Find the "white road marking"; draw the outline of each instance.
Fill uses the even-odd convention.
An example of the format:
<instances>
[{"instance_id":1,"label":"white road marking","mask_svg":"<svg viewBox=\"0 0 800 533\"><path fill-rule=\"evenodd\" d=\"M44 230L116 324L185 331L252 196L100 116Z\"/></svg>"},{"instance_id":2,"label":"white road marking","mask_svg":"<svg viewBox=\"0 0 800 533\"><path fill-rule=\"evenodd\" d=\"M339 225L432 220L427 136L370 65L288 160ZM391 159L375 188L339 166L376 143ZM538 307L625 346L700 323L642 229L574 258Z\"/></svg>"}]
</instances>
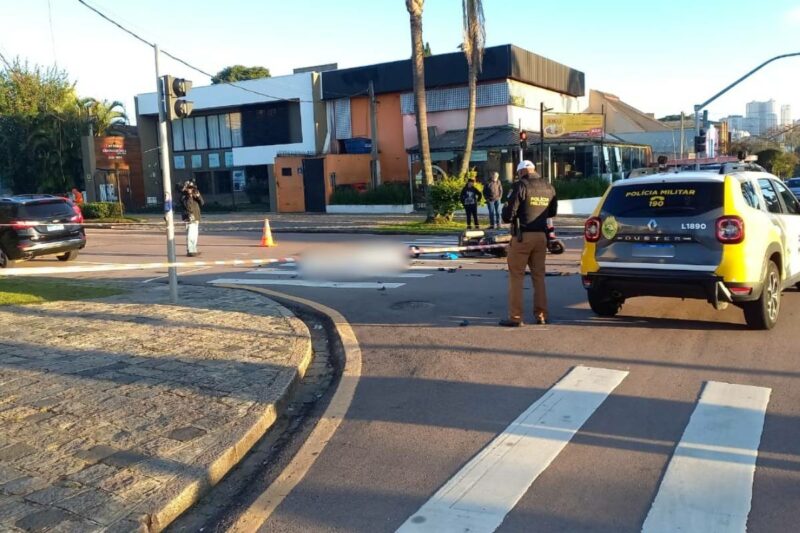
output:
<instances>
[{"instance_id":1,"label":"white road marking","mask_svg":"<svg viewBox=\"0 0 800 533\"><path fill-rule=\"evenodd\" d=\"M251 285L262 285L311 287L322 288L353 289L381 289L379 288L394 289L402 286L406 283L355 282L344 282L318 281L295 279L260 279L256 278L242 279L231 279L223 278L210 281L209 283L216 284Z\"/></svg>"},{"instance_id":2,"label":"white road marking","mask_svg":"<svg viewBox=\"0 0 800 533\"><path fill-rule=\"evenodd\" d=\"M246 274L261 275L297 276L301 275L300 271L286 269L264 268L250 271ZM377 273L366 276L370 278L426 278L432 276L432 274L412 273Z\"/></svg>"},{"instance_id":3,"label":"white road marking","mask_svg":"<svg viewBox=\"0 0 800 533\"><path fill-rule=\"evenodd\" d=\"M713 382L708 382L673 455L642 529L646 533L681 531L685 533L720 532L745 532L751 503L753 479L765 415L771 392L769 388Z\"/></svg>"},{"instance_id":4,"label":"white road marking","mask_svg":"<svg viewBox=\"0 0 800 533\"><path fill-rule=\"evenodd\" d=\"M534 403L463 468L397 530L402 533L414 532L437 533L456 532L491 533L499 527L507 514L519 501L539 475L550 465L579 429L629 373L624 371L577 366Z\"/></svg>"},{"instance_id":5,"label":"white road marking","mask_svg":"<svg viewBox=\"0 0 800 533\"><path fill-rule=\"evenodd\" d=\"M212 267L202 267L182 272L178 272L178 276L201 271L208 269ZM160 275L156 277L145 280L141 283L149 283L161 279L166 278L170 275L168 273L166 274Z\"/></svg>"}]
</instances>

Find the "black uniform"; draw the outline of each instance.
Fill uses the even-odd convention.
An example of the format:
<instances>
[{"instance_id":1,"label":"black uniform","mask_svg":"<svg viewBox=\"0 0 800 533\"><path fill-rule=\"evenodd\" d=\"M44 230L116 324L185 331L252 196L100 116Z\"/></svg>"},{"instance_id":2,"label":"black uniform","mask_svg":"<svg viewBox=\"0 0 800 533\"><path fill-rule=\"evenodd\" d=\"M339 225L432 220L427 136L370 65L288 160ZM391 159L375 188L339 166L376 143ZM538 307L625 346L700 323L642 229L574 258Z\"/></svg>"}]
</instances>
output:
<instances>
[{"instance_id":1,"label":"black uniform","mask_svg":"<svg viewBox=\"0 0 800 533\"><path fill-rule=\"evenodd\" d=\"M547 233L547 219L557 216L557 200L554 188L541 178L527 176L515 182L513 188L508 197L508 203L503 209L503 222L510 223L516 219L519 223L514 225L522 232L538 232Z\"/></svg>"},{"instance_id":2,"label":"black uniform","mask_svg":"<svg viewBox=\"0 0 800 533\"><path fill-rule=\"evenodd\" d=\"M477 208L482 196L481 192L477 188L473 187L465 186L462 190L460 197L462 205L464 206L467 218L467 227L470 228L473 220L476 227L478 227Z\"/></svg>"}]
</instances>

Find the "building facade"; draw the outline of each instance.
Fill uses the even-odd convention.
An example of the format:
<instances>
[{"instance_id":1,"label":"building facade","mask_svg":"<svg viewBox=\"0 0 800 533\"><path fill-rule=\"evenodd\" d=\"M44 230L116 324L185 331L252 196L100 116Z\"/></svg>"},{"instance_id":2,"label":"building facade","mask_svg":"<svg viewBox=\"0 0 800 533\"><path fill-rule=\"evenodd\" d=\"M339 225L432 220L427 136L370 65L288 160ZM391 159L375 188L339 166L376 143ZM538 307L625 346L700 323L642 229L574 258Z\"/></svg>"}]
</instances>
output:
<instances>
[{"instance_id":1,"label":"building facade","mask_svg":"<svg viewBox=\"0 0 800 533\"><path fill-rule=\"evenodd\" d=\"M192 178L208 202L229 205L245 203L260 203L272 210L277 210L278 195L274 164L278 153L289 153L313 155L321 152L326 133L324 109L320 99L320 75L313 71L293 75L193 88L187 98L195 102L192 116L168 123L171 150L169 157L173 184ZM155 92L136 96L136 111L143 156L144 186L149 203L163 204L160 165L157 148L158 111Z\"/></svg>"},{"instance_id":2,"label":"building facade","mask_svg":"<svg viewBox=\"0 0 800 533\"><path fill-rule=\"evenodd\" d=\"M781 106L781 117L780 126L788 126L793 124L791 104L785 104Z\"/></svg>"},{"instance_id":3,"label":"building facade","mask_svg":"<svg viewBox=\"0 0 800 533\"><path fill-rule=\"evenodd\" d=\"M776 128L779 123L779 117L776 111L776 104L774 100L770 100L761 102L755 101L748 103L746 107L746 115L743 129L753 135L763 135L772 129Z\"/></svg>"}]
</instances>

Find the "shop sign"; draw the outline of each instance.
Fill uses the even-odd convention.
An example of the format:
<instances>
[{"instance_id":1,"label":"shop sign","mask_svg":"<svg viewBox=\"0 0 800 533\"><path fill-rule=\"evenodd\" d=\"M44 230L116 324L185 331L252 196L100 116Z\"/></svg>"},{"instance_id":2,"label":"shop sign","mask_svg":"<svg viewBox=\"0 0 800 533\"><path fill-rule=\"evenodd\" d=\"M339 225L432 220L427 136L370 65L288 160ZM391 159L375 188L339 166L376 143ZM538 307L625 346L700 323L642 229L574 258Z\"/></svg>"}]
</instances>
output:
<instances>
[{"instance_id":1,"label":"shop sign","mask_svg":"<svg viewBox=\"0 0 800 533\"><path fill-rule=\"evenodd\" d=\"M593 138L603 138L603 114L577 113L551 113L549 114L544 114L543 120L544 124L544 138L551 138L570 137Z\"/></svg>"}]
</instances>

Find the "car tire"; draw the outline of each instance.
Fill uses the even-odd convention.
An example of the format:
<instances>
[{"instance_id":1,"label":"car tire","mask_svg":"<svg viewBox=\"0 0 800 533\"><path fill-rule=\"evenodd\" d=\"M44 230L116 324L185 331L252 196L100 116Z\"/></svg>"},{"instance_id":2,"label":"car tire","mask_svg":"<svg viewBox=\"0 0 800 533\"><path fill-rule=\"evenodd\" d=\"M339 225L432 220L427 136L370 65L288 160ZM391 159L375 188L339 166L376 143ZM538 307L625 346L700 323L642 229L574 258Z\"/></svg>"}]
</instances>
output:
<instances>
[{"instance_id":1,"label":"car tire","mask_svg":"<svg viewBox=\"0 0 800 533\"><path fill-rule=\"evenodd\" d=\"M613 297L606 292L593 289L588 289L588 295L589 305L593 312L599 316L606 317L612 317L617 315L622 306L622 302L618 299Z\"/></svg>"},{"instance_id":2,"label":"car tire","mask_svg":"<svg viewBox=\"0 0 800 533\"><path fill-rule=\"evenodd\" d=\"M57 256L58 261L67 262L76 260L78 256L78 250L73 250Z\"/></svg>"},{"instance_id":3,"label":"car tire","mask_svg":"<svg viewBox=\"0 0 800 533\"><path fill-rule=\"evenodd\" d=\"M781 291L781 283L780 274L777 266L774 262L770 261L767 266L763 281L763 286L761 295L758 300L745 303L743 307L746 322L748 327L755 330L769 330L773 328L777 322L780 309Z\"/></svg>"}]
</instances>

